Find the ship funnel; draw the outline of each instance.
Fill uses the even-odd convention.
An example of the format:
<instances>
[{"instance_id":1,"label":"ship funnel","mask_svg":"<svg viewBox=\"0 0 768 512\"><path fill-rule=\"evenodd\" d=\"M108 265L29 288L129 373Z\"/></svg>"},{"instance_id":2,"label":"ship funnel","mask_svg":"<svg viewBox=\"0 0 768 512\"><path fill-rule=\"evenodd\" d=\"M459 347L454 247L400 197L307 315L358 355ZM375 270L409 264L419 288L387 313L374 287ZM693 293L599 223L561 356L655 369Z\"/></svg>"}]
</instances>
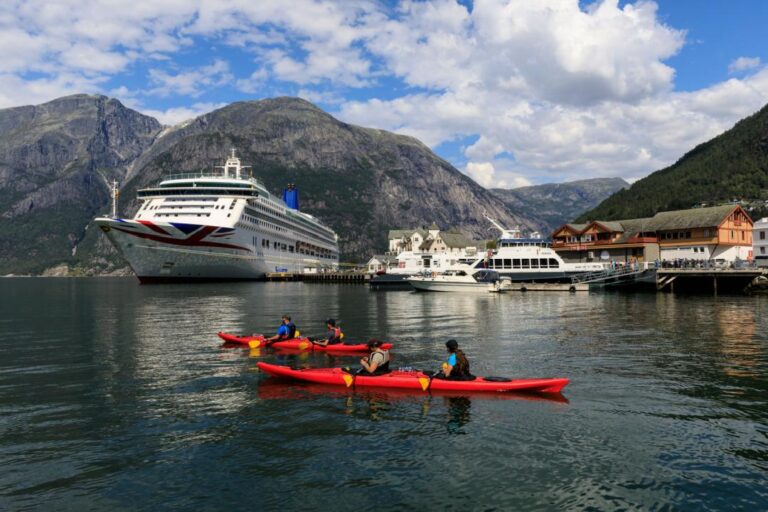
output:
<instances>
[{"instance_id":1,"label":"ship funnel","mask_svg":"<svg viewBox=\"0 0 768 512\"><path fill-rule=\"evenodd\" d=\"M298 190L293 183L289 183L283 191L282 198L288 207L295 210L299 210L299 199Z\"/></svg>"}]
</instances>

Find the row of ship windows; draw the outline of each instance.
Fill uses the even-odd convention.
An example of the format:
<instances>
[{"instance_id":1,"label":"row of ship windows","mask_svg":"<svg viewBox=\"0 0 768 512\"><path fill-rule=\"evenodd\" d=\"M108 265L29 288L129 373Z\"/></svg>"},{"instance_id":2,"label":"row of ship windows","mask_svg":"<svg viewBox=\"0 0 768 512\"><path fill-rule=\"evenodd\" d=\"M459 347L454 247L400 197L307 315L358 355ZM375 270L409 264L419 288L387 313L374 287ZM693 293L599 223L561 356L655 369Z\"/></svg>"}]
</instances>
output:
<instances>
[{"instance_id":1,"label":"row of ship windows","mask_svg":"<svg viewBox=\"0 0 768 512\"><path fill-rule=\"evenodd\" d=\"M249 203L249 207L250 206L263 212L270 214L275 214L284 215L286 211L268 208L264 205L268 204L266 200L260 197L257 202L254 201ZM304 226L310 229L320 229L326 236L333 237L327 230L319 228L318 226L311 225L303 219L297 218L291 218L291 221Z\"/></svg>"},{"instance_id":2,"label":"row of ship windows","mask_svg":"<svg viewBox=\"0 0 768 512\"><path fill-rule=\"evenodd\" d=\"M195 214L187 213L158 213L153 216L158 217L177 217L181 216L186 217L210 217L211 213L199 213Z\"/></svg>"},{"instance_id":3,"label":"row of ship windows","mask_svg":"<svg viewBox=\"0 0 768 512\"><path fill-rule=\"evenodd\" d=\"M556 259L550 258L516 259L490 259L488 263L488 268L495 269L522 269L551 268L559 268L559 263Z\"/></svg>"},{"instance_id":4,"label":"row of ship windows","mask_svg":"<svg viewBox=\"0 0 768 512\"><path fill-rule=\"evenodd\" d=\"M182 209L186 208L215 209L223 209L227 206L223 204L217 205L213 205L191 204L187 203L182 205L174 205L166 204L166 202L171 201L179 202L182 200L176 199L170 199L153 205L151 201L144 203L139 209L139 211L157 210L162 207L164 209ZM234 199L230 204L229 209L232 210L238 200ZM196 199L196 201L201 201L201 199Z\"/></svg>"},{"instance_id":5,"label":"row of ship windows","mask_svg":"<svg viewBox=\"0 0 768 512\"><path fill-rule=\"evenodd\" d=\"M290 224L274 219L269 219L281 226L283 226L286 228L277 227L273 227L279 231L287 232L287 228L288 228L303 234L308 237L313 238L321 242L334 243L330 240L324 238L310 231L303 229L300 227ZM275 226L275 224L267 223L267 225L271 226ZM245 210L252 209L252 207L249 207ZM263 221L255 221L260 223ZM245 217L249 217L246 214Z\"/></svg>"},{"instance_id":6,"label":"row of ship windows","mask_svg":"<svg viewBox=\"0 0 768 512\"><path fill-rule=\"evenodd\" d=\"M252 224L270 228L277 231L287 232L287 229L283 228L271 223L264 221L259 220L251 216L247 215L243 215L242 218L243 218ZM250 226L245 225L246 229L255 230Z\"/></svg>"},{"instance_id":7,"label":"row of ship windows","mask_svg":"<svg viewBox=\"0 0 768 512\"><path fill-rule=\"evenodd\" d=\"M292 253L298 252L298 253L317 257L330 259L333 258L333 254L330 250L314 246L313 245L300 242L296 242L296 245L289 244L261 238L261 247L267 249ZM258 237L253 237L254 248L257 245Z\"/></svg>"}]
</instances>

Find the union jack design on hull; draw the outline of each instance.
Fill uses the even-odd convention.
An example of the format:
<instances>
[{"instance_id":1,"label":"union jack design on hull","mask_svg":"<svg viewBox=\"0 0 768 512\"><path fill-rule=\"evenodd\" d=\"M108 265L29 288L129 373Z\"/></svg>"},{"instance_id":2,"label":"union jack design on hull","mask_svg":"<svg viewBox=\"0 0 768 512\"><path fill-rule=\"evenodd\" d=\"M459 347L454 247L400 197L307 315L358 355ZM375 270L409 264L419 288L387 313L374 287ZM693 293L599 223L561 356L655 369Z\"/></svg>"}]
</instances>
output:
<instances>
[{"instance_id":1,"label":"union jack design on hull","mask_svg":"<svg viewBox=\"0 0 768 512\"><path fill-rule=\"evenodd\" d=\"M198 225L182 223L168 223L185 238L176 238L172 232L146 220L137 221L156 234L136 231L133 226L125 228L116 226L112 228L136 237L173 245L200 247L215 247L235 249L248 252L253 252L250 248L237 245L219 242L205 241L209 234L213 237L229 237L236 231L232 228ZM127 222L122 219L115 219L121 222Z\"/></svg>"}]
</instances>

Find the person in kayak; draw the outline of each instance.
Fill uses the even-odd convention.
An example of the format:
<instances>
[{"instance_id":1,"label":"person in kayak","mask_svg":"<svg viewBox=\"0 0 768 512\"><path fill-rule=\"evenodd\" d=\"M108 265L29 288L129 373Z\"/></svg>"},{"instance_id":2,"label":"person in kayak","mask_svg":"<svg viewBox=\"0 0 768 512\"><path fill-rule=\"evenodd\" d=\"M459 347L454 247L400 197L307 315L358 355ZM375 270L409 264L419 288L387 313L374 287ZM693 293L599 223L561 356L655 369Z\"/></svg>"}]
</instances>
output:
<instances>
[{"instance_id":1,"label":"person in kayak","mask_svg":"<svg viewBox=\"0 0 768 512\"><path fill-rule=\"evenodd\" d=\"M295 338L296 334L296 327L291 320L290 316L286 314L282 316L282 321L280 327L279 327L275 336L265 339L266 344L270 344L276 342Z\"/></svg>"},{"instance_id":2,"label":"person in kayak","mask_svg":"<svg viewBox=\"0 0 768 512\"><path fill-rule=\"evenodd\" d=\"M336 324L336 320L331 318L330 318L325 321L327 330L324 340L316 339L310 340L315 344L323 346L334 345L342 343L342 340L344 336L340 328Z\"/></svg>"},{"instance_id":3,"label":"person in kayak","mask_svg":"<svg viewBox=\"0 0 768 512\"><path fill-rule=\"evenodd\" d=\"M362 358L360 361L362 367L358 374L365 376L373 376L385 374L390 372L389 364L390 360L389 351L382 349L383 341L376 339L370 339L367 344L368 348L370 352L369 356Z\"/></svg>"},{"instance_id":4,"label":"person in kayak","mask_svg":"<svg viewBox=\"0 0 768 512\"><path fill-rule=\"evenodd\" d=\"M458 344L456 340L452 339L445 343L449 354L448 360L443 365L442 371L435 376L435 378L451 380L473 380L477 378L470 373L469 361L463 351L458 348Z\"/></svg>"}]
</instances>

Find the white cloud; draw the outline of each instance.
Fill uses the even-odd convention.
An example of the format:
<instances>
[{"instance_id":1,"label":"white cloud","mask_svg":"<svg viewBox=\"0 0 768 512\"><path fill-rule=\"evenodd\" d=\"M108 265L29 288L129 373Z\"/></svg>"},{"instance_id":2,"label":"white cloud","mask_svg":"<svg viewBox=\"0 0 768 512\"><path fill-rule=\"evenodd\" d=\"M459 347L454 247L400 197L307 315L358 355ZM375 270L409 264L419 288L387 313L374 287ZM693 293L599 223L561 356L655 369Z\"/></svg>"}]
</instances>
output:
<instances>
[{"instance_id":1,"label":"white cloud","mask_svg":"<svg viewBox=\"0 0 768 512\"><path fill-rule=\"evenodd\" d=\"M717 134L768 102L768 72L757 57L741 57L731 62L730 73L750 72L696 91L674 92L674 71L667 62L685 44L685 32L660 22L654 2L645 1L620 5L617 0L598 0L581 9L579 0L476 0L470 9L453 0L403 1L394 7L372 0L349 2L296 0L289 10L281 0L134 0L130 3L107 0L30 0L0 3L0 107L39 102L74 92L101 92L104 88L140 108L149 95L164 98L193 97L193 105L146 111L173 124L220 106L201 97L209 91L229 84L251 95L281 88L298 91L303 98L339 106L338 114L347 121L413 135L431 146L468 137L475 141L464 149L465 171L480 182L511 187L537 182L600 176L638 177L669 164L693 146ZM252 67L231 69L224 57L202 67L179 66L174 60L184 50L185 59L197 52L210 62L206 46L230 45L252 57ZM136 62L148 65L148 88L131 91L110 79L136 68ZM398 79L405 87L380 93L371 88L365 101L344 101L350 90L369 87L382 77Z\"/></svg>"},{"instance_id":2,"label":"white cloud","mask_svg":"<svg viewBox=\"0 0 768 512\"><path fill-rule=\"evenodd\" d=\"M478 0L470 11L452 2L406 4L402 16L383 25L381 32L373 36L369 48L386 60L388 67L408 84L428 90L385 101L377 99L345 103L338 113L346 121L404 132L418 137L432 146L462 137L477 136L477 140L463 151L470 163L464 170L479 182L503 186L521 186L521 179L536 182L606 176L638 177L671 164L686 151L726 129L768 101L768 75L762 71L740 80L733 79L694 92L678 93L673 91L674 70L663 61L681 49L685 34L658 21L655 4L648 2L619 6L613 1L596 2L582 12L575 0L543 0L538 2Z\"/></svg>"},{"instance_id":3,"label":"white cloud","mask_svg":"<svg viewBox=\"0 0 768 512\"><path fill-rule=\"evenodd\" d=\"M177 107L164 110L157 110L142 108L136 105L131 106L144 113L159 120L162 124L171 126L184 122L222 107L226 105L225 103L196 103L188 107Z\"/></svg>"},{"instance_id":4,"label":"white cloud","mask_svg":"<svg viewBox=\"0 0 768 512\"><path fill-rule=\"evenodd\" d=\"M489 162L469 162L465 169L465 173L476 181L476 182L485 187L489 187L493 186L495 181L494 178L495 170L493 164Z\"/></svg>"},{"instance_id":5,"label":"white cloud","mask_svg":"<svg viewBox=\"0 0 768 512\"><path fill-rule=\"evenodd\" d=\"M728 73L734 73L754 69L760 67L761 63L761 59L758 57L739 57L731 62L728 67Z\"/></svg>"},{"instance_id":6,"label":"white cloud","mask_svg":"<svg viewBox=\"0 0 768 512\"><path fill-rule=\"evenodd\" d=\"M149 73L149 80L155 86L148 90L148 94L161 96L178 95L190 96L194 97L202 94L205 90L225 84L234 80L227 62L219 59L209 65L175 74L170 74L158 69L151 69Z\"/></svg>"}]
</instances>

